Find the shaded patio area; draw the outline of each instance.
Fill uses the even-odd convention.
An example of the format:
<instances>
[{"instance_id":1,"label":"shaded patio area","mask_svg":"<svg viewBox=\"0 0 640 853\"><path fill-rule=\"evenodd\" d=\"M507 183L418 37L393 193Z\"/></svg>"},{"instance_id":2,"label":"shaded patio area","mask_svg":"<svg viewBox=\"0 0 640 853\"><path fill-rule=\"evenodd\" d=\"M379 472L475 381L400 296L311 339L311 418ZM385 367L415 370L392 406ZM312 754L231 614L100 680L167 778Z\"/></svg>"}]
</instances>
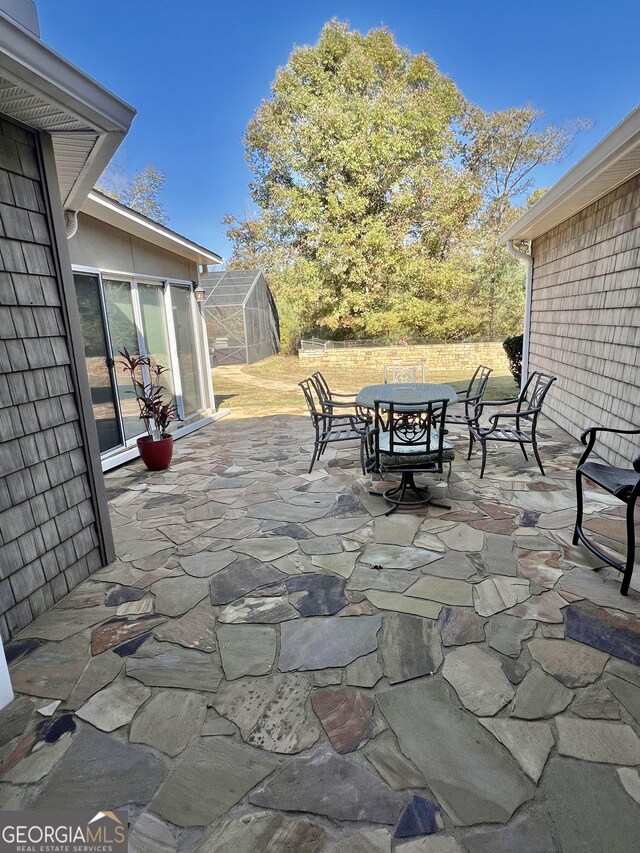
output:
<instances>
[{"instance_id":1,"label":"shaded patio area","mask_svg":"<svg viewBox=\"0 0 640 853\"><path fill-rule=\"evenodd\" d=\"M5 647L17 700L0 713L0 808L127 807L131 823L130 851L159 851L372 851L496 853L603 850L625 853L637 847L640 809L640 571L627 598L619 594L619 578L570 541L575 516L574 471L582 447L545 419L540 423L541 453L548 476L503 445L492 447L485 477L479 481L479 453L466 462L466 437L460 434L450 487L451 510L435 508L383 517L387 506L358 471L357 446L330 448L310 476L311 430L307 419L296 413L258 411L220 421L177 443L170 471L151 475L137 461L106 475L118 562L96 573ZM621 504L600 491L587 493L588 528L603 545L618 551L625 539Z\"/></svg>"}]
</instances>

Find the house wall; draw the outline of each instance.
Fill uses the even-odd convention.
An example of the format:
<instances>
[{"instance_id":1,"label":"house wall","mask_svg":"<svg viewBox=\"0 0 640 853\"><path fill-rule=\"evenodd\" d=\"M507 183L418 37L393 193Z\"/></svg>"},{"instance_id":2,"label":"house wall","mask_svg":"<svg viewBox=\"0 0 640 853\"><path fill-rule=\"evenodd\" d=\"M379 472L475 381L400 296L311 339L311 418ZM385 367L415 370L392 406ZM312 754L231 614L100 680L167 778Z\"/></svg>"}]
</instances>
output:
<instances>
[{"instance_id":1,"label":"house wall","mask_svg":"<svg viewBox=\"0 0 640 853\"><path fill-rule=\"evenodd\" d=\"M72 263L76 265L134 274L192 281L199 279L196 263L152 244L113 226L80 212L78 216L78 229L76 235L68 242Z\"/></svg>"},{"instance_id":2,"label":"house wall","mask_svg":"<svg viewBox=\"0 0 640 853\"><path fill-rule=\"evenodd\" d=\"M39 137L2 119L0 125L0 635L9 639L113 556L102 481L99 473L95 427L89 417L88 387L79 372L78 354L82 349L50 138Z\"/></svg>"},{"instance_id":3,"label":"house wall","mask_svg":"<svg viewBox=\"0 0 640 853\"><path fill-rule=\"evenodd\" d=\"M559 377L546 398L545 413L576 438L590 425L625 429L640 428L640 175L619 187L533 242L533 276L531 314L530 369L549 372ZM612 464L627 465L640 450L640 437L625 438L605 434L597 451Z\"/></svg>"}]
</instances>

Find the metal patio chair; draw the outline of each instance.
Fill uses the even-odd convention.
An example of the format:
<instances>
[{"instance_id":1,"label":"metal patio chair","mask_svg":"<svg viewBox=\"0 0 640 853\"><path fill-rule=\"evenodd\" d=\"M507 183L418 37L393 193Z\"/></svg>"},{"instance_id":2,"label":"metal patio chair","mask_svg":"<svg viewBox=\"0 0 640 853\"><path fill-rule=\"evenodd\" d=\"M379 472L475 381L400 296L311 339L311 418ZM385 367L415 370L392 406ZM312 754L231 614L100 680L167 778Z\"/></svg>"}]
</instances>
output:
<instances>
[{"instance_id":1,"label":"metal patio chair","mask_svg":"<svg viewBox=\"0 0 640 853\"><path fill-rule=\"evenodd\" d=\"M450 408L445 421L448 424L463 425L468 427L474 419L476 404L481 403L492 368L480 364L476 369L465 391L458 397L458 401ZM460 411L460 404L464 404L464 411Z\"/></svg>"},{"instance_id":2,"label":"metal patio chair","mask_svg":"<svg viewBox=\"0 0 640 853\"><path fill-rule=\"evenodd\" d=\"M404 384L409 383L426 383L425 361L411 364L398 362L384 365L384 384L394 383L392 384L400 383Z\"/></svg>"},{"instance_id":3,"label":"metal patio chair","mask_svg":"<svg viewBox=\"0 0 640 853\"><path fill-rule=\"evenodd\" d=\"M444 428L448 400L437 400L428 403L416 404L404 403L400 406L387 401L376 401L376 428L374 433L375 453L375 470L384 476L396 472L401 473L401 481L397 486L382 492L383 497L393 506L384 514L389 515L400 507L412 507L425 505L429 503L446 508L451 506L433 500L428 489L419 487L415 481L415 474L421 473L442 474L445 463L449 463L448 481L455 452L451 444L443 440L448 431ZM414 494L416 499L404 500L408 490ZM383 430L379 425L382 420L386 426Z\"/></svg>"},{"instance_id":4,"label":"metal patio chair","mask_svg":"<svg viewBox=\"0 0 640 853\"><path fill-rule=\"evenodd\" d=\"M317 388L310 378L298 383L304 395L315 432L314 450L308 473L312 472L316 460L320 458L330 443L350 441L360 441L360 460L363 473L366 473L366 466L367 452L372 424L371 419L363 423L356 414L344 414L336 415L324 410L322 400L318 398L318 405L316 404Z\"/></svg>"},{"instance_id":5,"label":"metal patio chair","mask_svg":"<svg viewBox=\"0 0 640 853\"><path fill-rule=\"evenodd\" d=\"M577 514L572 544L577 545L580 541L597 557L623 574L621 594L627 595L634 567L635 557L635 527L634 518L636 502L640 496L640 452L632 461L632 468L620 468L587 460L596 442L598 433L611 433L619 435L640 435L640 429L628 430L592 427L583 432L580 440L587 447L577 466L576 480ZM583 511L583 477L594 483L627 505L626 514L627 553L625 564L618 562L596 547L587 537L582 527Z\"/></svg>"},{"instance_id":6,"label":"metal patio chair","mask_svg":"<svg viewBox=\"0 0 640 853\"><path fill-rule=\"evenodd\" d=\"M346 394L336 392L331 390L324 376L320 371L316 371L310 378L316 389L318 397L324 410L333 415L334 410L348 409L364 422L371 421L371 417L366 410L356 405L355 393Z\"/></svg>"},{"instance_id":7,"label":"metal patio chair","mask_svg":"<svg viewBox=\"0 0 640 853\"><path fill-rule=\"evenodd\" d=\"M556 377L536 371L531 373L519 396L508 400L480 402L476 405L473 418L469 425L469 451L466 459L470 459L475 439L480 442L482 450L482 460L480 478L483 477L486 464L486 445L488 440L519 444L526 461L528 459L525 444L531 444L535 458L542 474L546 475L538 452L536 432L537 423L542 407L544 399ZM489 416L490 426L481 426L480 419L488 407L499 407L516 404L515 411L499 411ZM515 421L514 426L502 426L500 422L507 420ZM529 428L522 428L522 421Z\"/></svg>"}]
</instances>

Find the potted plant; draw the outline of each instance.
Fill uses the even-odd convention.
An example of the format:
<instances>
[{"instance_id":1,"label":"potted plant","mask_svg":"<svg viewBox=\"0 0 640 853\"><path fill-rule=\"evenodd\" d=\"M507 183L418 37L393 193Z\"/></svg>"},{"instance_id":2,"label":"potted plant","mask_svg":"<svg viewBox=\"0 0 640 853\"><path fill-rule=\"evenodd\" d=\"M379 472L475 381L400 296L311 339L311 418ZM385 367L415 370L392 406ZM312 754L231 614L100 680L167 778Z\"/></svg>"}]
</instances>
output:
<instances>
[{"instance_id":1,"label":"potted plant","mask_svg":"<svg viewBox=\"0 0 640 853\"><path fill-rule=\"evenodd\" d=\"M181 420L176 407L174 397L168 397L167 388L161 384L161 376L170 369L152 361L148 356L131 355L125 347L120 353L121 359L120 363L124 372L129 374L137 403L148 434L137 439L137 443L141 458L149 470L158 471L167 469L171 461L173 450L173 439L166 430L172 422Z\"/></svg>"}]
</instances>

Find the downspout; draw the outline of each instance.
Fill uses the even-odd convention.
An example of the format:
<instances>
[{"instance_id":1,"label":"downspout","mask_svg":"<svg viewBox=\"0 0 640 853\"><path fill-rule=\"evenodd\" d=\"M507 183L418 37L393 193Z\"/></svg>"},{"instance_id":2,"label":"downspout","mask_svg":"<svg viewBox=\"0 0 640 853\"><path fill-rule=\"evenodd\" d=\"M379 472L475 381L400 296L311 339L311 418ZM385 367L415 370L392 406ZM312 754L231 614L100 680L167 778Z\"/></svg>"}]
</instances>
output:
<instances>
[{"instance_id":1,"label":"downspout","mask_svg":"<svg viewBox=\"0 0 640 853\"><path fill-rule=\"evenodd\" d=\"M76 211L70 210L64 210L64 217L67 240L73 239L78 229L78 216Z\"/></svg>"},{"instance_id":2,"label":"downspout","mask_svg":"<svg viewBox=\"0 0 640 853\"><path fill-rule=\"evenodd\" d=\"M517 259L525 262L526 267L525 288L525 298L522 363L521 384L521 388L526 383L529 371L529 353L530 331L531 308L532 296L533 260L532 255L515 248L512 240L508 240L506 245L509 252Z\"/></svg>"}]
</instances>

